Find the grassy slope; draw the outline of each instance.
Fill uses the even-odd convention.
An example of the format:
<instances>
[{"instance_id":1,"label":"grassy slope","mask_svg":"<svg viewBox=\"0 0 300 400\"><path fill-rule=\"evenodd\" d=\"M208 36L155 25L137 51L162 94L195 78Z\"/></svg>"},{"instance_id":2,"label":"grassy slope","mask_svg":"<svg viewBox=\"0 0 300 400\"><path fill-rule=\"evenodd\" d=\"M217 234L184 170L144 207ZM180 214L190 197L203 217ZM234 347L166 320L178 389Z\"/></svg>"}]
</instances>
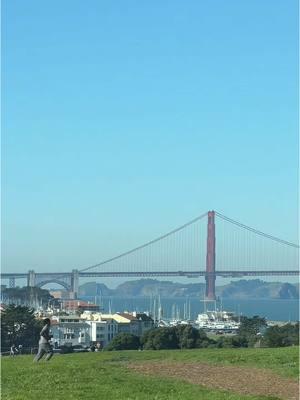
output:
<instances>
[{"instance_id":1,"label":"grassy slope","mask_svg":"<svg viewBox=\"0 0 300 400\"><path fill-rule=\"evenodd\" d=\"M130 360L132 356L136 360L160 360L158 359L191 362L206 362L227 365L237 365L271 369L275 372L286 377L298 378L299 364L299 347L292 347L268 349L264 348L258 349L249 348L239 349L213 349L174 351L151 351L139 352L135 354L132 352L117 352L117 357L126 360Z\"/></svg>"},{"instance_id":2,"label":"grassy slope","mask_svg":"<svg viewBox=\"0 0 300 400\"><path fill-rule=\"evenodd\" d=\"M57 355L48 363L33 364L31 356L20 356L13 359L7 357L2 359L2 400L36 400L77 399L132 400L178 400L200 400L221 400L262 399L262 397L244 396L213 390L171 379L141 376L126 368L126 362L153 360L172 360L194 362L198 361L236 365L243 365L270 368L283 375L296 377L298 372L297 365L299 348L266 349L223 349L176 351L149 351L139 352L135 351L91 353L68 355Z\"/></svg>"}]
</instances>

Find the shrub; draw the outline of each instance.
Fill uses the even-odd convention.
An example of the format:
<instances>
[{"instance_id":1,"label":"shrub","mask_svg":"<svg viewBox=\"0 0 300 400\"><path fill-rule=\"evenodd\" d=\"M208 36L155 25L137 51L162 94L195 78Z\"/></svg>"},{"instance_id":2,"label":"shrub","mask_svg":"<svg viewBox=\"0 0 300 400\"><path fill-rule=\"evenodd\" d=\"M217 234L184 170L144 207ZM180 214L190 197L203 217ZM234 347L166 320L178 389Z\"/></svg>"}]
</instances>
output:
<instances>
[{"instance_id":1,"label":"shrub","mask_svg":"<svg viewBox=\"0 0 300 400\"><path fill-rule=\"evenodd\" d=\"M140 348L140 340L138 336L132 334L126 333L121 333L116 336L113 339L106 347L105 350L111 351L114 350L136 350Z\"/></svg>"},{"instance_id":2,"label":"shrub","mask_svg":"<svg viewBox=\"0 0 300 400\"><path fill-rule=\"evenodd\" d=\"M141 341L145 349L155 349L153 350L188 348L186 349L207 347L216 343L213 340L208 338L205 332L192 327L191 325L179 325L175 327L164 327L153 329L145 333L142 338Z\"/></svg>"},{"instance_id":3,"label":"shrub","mask_svg":"<svg viewBox=\"0 0 300 400\"><path fill-rule=\"evenodd\" d=\"M66 354L73 353L74 351L74 350L73 346L65 345L63 345L59 347L60 349L61 354Z\"/></svg>"},{"instance_id":4,"label":"shrub","mask_svg":"<svg viewBox=\"0 0 300 400\"><path fill-rule=\"evenodd\" d=\"M284 347L294 345L299 345L299 323L294 325L290 324L287 324L283 326L273 326L268 328L265 332L263 339L263 344L268 347Z\"/></svg>"}]
</instances>

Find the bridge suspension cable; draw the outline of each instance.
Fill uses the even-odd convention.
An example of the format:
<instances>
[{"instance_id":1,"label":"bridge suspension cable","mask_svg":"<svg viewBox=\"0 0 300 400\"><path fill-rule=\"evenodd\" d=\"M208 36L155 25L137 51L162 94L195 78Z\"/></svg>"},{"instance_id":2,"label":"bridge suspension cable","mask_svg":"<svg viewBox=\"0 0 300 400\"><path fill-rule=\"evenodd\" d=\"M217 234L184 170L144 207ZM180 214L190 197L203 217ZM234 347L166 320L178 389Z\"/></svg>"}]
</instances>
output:
<instances>
[{"instance_id":1,"label":"bridge suspension cable","mask_svg":"<svg viewBox=\"0 0 300 400\"><path fill-rule=\"evenodd\" d=\"M96 268L104 266L101 271L120 273L124 271L137 272L162 272L175 271L179 272L196 271L205 271L206 266L207 234L206 220L208 213L204 213L179 227L142 245L93 265L80 269L80 272L95 272ZM219 221L216 225L216 271L264 271L295 270L299 264L299 246L236 221L218 212L214 212Z\"/></svg>"},{"instance_id":2,"label":"bridge suspension cable","mask_svg":"<svg viewBox=\"0 0 300 400\"><path fill-rule=\"evenodd\" d=\"M216 243L216 270L221 271L227 270L238 271L251 271L258 274L261 271L282 271L297 270L299 265L299 246L293 243L263 232L259 230L236 221L220 213L215 212L217 220L216 225L217 238Z\"/></svg>"},{"instance_id":3,"label":"bridge suspension cable","mask_svg":"<svg viewBox=\"0 0 300 400\"><path fill-rule=\"evenodd\" d=\"M165 234L160 236L157 238L135 248L120 254L116 256L93 265L82 269L81 268L80 272L84 272L103 265L129 255L137 251L145 248L166 238L176 233L193 224L207 216L208 213L206 212L181 226Z\"/></svg>"},{"instance_id":4,"label":"bridge suspension cable","mask_svg":"<svg viewBox=\"0 0 300 400\"><path fill-rule=\"evenodd\" d=\"M264 237L280 243L283 244L299 249L299 245L293 243L288 241L283 240L274 236L265 233L256 229L243 224L228 217L218 212L215 212L216 215L224 220L233 224L241 228L243 228L254 233Z\"/></svg>"}]
</instances>

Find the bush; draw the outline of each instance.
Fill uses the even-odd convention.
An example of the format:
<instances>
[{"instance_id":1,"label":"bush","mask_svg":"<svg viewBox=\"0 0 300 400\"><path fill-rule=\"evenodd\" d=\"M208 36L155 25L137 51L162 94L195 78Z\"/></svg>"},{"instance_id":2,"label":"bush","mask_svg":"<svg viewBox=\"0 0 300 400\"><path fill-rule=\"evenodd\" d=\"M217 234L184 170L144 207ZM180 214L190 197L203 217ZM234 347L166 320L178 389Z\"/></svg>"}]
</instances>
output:
<instances>
[{"instance_id":1,"label":"bush","mask_svg":"<svg viewBox=\"0 0 300 400\"><path fill-rule=\"evenodd\" d=\"M162 349L178 349L178 338L176 332L174 328L167 327L165 328L159 328L153 329L149 331L143 336L141 341L145 349L161 350Z\"/></svg>"},{"instance_id":2,"label":"bush","mask_svg":"<svg viewBox=\"0 0 300 400\"><path fill-rule=\"evenodd\" d=\"M284 347L294 345L299 345L299 323L294 325L290 324L287 324L283 326L273 326L268 328L265 332L263 339L263 344L268 347Z\"/></svg>"},{"instance_id":3,"label":"bush","mask_svg":"<svg viewBox=\"0 0 300 400\"><path fill-rule=\"evenodd\" d=\"M59 347L61 355L62 354L66 354L73 353L74 351L74 350L73 346L63 345Z\"/></svg>"},{"instance_id":4,"label":"bush","mask_svg":"<svg viewBox=\"0 0 300 400\"><path fill-rule=\"evenodd\" d=\"M244 336L236 335L234 336L224 336L219 338L217 342L217 347L220 348L233 348L248 347L248 341L246 337Z\"/></svg>"},{"instance_id":5,"label":"bush","mask_svg":"<svg viewBox=\"0 0 300 400\"><path fill-rule=\"evenodd\" d=\"M255 317L250 318L243 316L241 318L241 324L238 333L242 336L247 338L247 339L251 338L256 337L258 333L265 330L267 325L266 319L258 316L253 316Z\"/></svg>"},{"instance_id":6,"label":"bush","mask_svg":"<svg viewBox=\"0 0 300 400\"><path fill-rule=\"evenodd\" d=\"M215 344L213 340L208 338L205 332L192 327L191 325L179 325L174 327L165 327L153 329L145 333L142 338L141 341L145 349L152 349L156 350L167 349L182 349L201 348L211 346Z\"/></svg>"},{"instance_id":7,"label":"bush","mask_svg":"<svg viewBox=\"0 0 300 400\"><path fill-rule=\"evenodd\" d=\"M141 345L140 342L140 338L135 335L127 333L121 333L116 336L113 339L106 347L105 350L111 351L114 350L135 350L139 349Z\"/></svg>"}]
</instances>

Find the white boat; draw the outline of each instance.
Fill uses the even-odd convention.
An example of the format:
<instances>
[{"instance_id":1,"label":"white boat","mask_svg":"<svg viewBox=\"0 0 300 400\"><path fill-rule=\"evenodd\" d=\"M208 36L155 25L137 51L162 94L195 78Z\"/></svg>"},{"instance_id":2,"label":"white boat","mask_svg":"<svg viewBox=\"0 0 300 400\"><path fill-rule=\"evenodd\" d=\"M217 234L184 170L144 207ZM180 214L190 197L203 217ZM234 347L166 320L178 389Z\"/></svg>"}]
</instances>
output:
<instances>
[{"instance_id":1,"label":"white boat","mask_svg":"<svg viewBox=\"0 0 300 400\"><path fill-rule=\"evenodd\" d=\"M193 324L192 323L192 321L186 320L175 319L171 319L169 322L169 326L187 325Z\"/></svg>"},{"instance_id":2,"label":"white boat","mask_svg":"<svg viewBox=\"0 0 300 400\"><path fill-rule=\"evenodd\" d=\"M216 331L229 332L236 333L241 324L234 319L235 315L233 312L215 309L214 311L205 311L204 313L198 314L197 318L195 321L195 326L200 329L203 329L209 331Z\"/></svg>"}]
</instances>

